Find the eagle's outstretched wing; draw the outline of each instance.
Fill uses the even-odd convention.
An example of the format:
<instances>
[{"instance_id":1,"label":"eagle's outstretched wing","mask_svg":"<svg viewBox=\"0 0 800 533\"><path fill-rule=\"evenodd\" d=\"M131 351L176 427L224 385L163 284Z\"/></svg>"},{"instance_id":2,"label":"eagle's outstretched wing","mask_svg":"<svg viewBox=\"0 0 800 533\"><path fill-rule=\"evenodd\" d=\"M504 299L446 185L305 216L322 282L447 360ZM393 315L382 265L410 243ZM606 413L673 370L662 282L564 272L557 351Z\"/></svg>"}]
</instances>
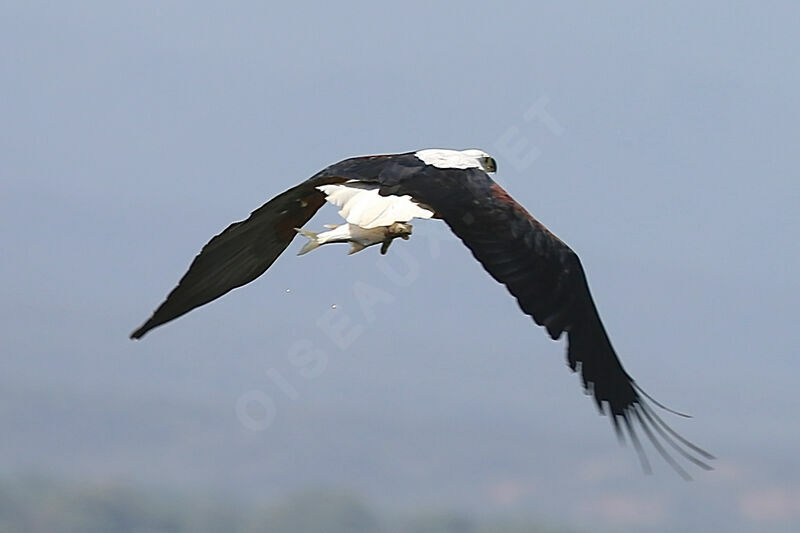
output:
<instances>
[{"instance_id":1,"label":"eagle's outstretched wing","mask_svg":"<svg viewBox=\"0 0 800 533\"><path fill-rule=\"evenodd\" d=\"M139 339L150 330L174 319L197 307L212 301L232 290L254 280L266 271L291 242L296 235L294 228L300 227L308 221L325 202L325 196L314 187L319 183L309 181L290 189L274 198L256 210L245 220L233 223L209 241L195 258L178 284L144 324L129 336L133 339ZM337 183L332 178L323 183Z\"/></svg>"},{"instance_id":2,"label":"eagle's outstretched wing","mask_svg":"<svg viewBox=\"0 0 800 533\"><path fill-rule=\"evenodd\" d=\"M646 395L624 369L612 346L596 308L579 258L569 247L549 231L496 184L491 187L491 195L483 199L484 204L472 211L472 216L444 217L446 222L493 278L506 286L524 312L532 317L537 324L545 327L551 338L558 339L563 333L567 333L567 361L570 368L580 373L585 390L593 396L599 409L611 418L618 435L622 438L626 430L647 471L649 466L636 432L637 425L671 466L684 477L689 478L688 474L661 443L666 442L683 457L702 468L711 469L703 459L714 459L711 455L680 436L657 415L645 400Z\"/></svg>"},{"instance_id":3,"label":"eagle's outstretched wing","mask_svg":"<svg viewBox=\"0 0 800 533\"><path fill-rule=\"evenodd\" d=\"M325 204L325 195L315 187L323 185L342 183L351 179L368 181L397 158L408 160L408 153L356 157L347 159L326 168L302 183L275 197L256 210L245 220L233 223L207 243L196 257L179 283L145 323L129 336L133 339L139 339L149 331L254 280L266 271L297 235L295 228L300 228Z\"/></svg>"},{"instance_id":4,"label":"eagle's outstretched wing","mask_svg":"<svg viewBox=\"0 0 800 533\"><path fill-rule=\"evenodd\" d=\"M558 339L563 333L567 333L567 361L570 368L580 373L585 390L593 396L599 409L610 417L618 436L623 439L626 432L639 454L646 471L650 469L636 432L638 426L670 465L686 479L690 476L661 443L666 443L686 459L704 469L712 468L703 460L714 459L710 454L680 436L655 413L646 399L670 411L643 392L623 367L613 348L597 311L579 258L568 246L534 218L483 171L477 169L459 170L441 170L425 179L415 176L399 182L387 183L386 189L394 194L410 194L414 199L432 207L472 252L474 256L494 279L506 286L524 312L545 328L552 339Z\"/></svg>"}]
</instances>

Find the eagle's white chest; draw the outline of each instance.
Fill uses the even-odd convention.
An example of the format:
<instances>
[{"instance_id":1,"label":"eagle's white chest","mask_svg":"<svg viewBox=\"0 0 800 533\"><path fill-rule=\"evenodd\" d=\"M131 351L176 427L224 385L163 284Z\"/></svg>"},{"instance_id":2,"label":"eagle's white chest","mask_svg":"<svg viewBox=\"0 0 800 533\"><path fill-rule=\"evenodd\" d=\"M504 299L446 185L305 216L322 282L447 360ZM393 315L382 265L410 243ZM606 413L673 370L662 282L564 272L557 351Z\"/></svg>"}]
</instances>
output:
<instances>
[{"instance_id":1,"label":"eagle's white chest","mask_svg":"<svg viewBox=\"0 0 800 533\"><path fill-rule=\"evenodd\" d=\"M407 222L414 218L423 218L427 219L433 217L433 211L413 201L410 196L380 196L377 184L357 182L344 183L346 184L324 185L316 187L326 195L326 200L340 208L339 214L349 223L365 229L372 229L380 227L387 227L397 222Z\"/></svg>"}]
</instances>

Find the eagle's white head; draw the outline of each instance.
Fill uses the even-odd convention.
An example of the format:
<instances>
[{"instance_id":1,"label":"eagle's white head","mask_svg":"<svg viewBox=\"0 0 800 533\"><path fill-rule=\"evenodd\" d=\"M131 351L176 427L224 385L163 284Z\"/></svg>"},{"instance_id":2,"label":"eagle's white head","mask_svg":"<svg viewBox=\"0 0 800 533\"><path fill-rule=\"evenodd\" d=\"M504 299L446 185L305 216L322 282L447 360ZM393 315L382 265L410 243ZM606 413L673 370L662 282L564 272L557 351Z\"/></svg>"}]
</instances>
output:
<instances>
[{"instance_id":1,"label":"eagle's white head","mask_svg":"<svg viewBox=\"0 0 800 533\"><path fill-rule=\"evenodd\" d=\"M414 154L417 158L429 165L439 168L453 168L458 169L479 168L488 173L496 172L497 166L494 158L484 151L477 149L458 150L442 149L427 149L418 151Z\"/></svg>"}]
</instances>

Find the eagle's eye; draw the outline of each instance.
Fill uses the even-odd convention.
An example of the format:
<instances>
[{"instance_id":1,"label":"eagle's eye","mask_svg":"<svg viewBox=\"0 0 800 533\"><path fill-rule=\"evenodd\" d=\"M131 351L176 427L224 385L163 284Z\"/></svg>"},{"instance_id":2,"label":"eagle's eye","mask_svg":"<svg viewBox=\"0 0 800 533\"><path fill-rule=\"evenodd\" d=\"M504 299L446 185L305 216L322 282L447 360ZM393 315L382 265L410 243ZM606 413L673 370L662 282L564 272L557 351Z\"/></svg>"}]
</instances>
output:
<instances>
[{"instance_id":1,"label":"eagle's eye","mask_svg":"<svg viewBox=\"0 0 800 533\"><path fill-rule=\"evenodd\" d=\"M497 170L497 165L495 159L492 157L486 157L484 158L483 159L483 164L485 171L490 173L492 172L496 172Z\"/></svg>"}]
</instances>

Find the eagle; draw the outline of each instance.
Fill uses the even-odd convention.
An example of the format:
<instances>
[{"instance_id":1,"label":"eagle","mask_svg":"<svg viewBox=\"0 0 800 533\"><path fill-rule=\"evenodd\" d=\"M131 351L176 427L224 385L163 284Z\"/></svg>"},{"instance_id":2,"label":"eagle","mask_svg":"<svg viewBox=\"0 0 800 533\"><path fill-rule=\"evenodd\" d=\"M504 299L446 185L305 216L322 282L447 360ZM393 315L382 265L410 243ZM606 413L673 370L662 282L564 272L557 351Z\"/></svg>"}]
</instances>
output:
<instances>
[{"instance_id":1,"label":"eagle","mask_svg":"<svg viewBox=\"0 0 800 533\"><path fill-rule=\"evenodd\" d=\"M668 464L685 479L692 479L674 453L706 471L713 456L674 431L659 415L650 403L677 415L686 416L662 405L644 392L623 367L611 343L591 295L583 267L576 253L520 205L489 175L498 169L495 159L482 150L425 149L412 152L352 157L332 164L253 211L246 220L233 223L204 246L177 285L147 321L129 336L138 340L149 331L260 277L299 233L310 239L299 253L304 254L325 243L350 242L350 254L379 243L384 255L394 239L411 236L411 219L441 219L464 244L492 278L504 285L524 311L555 340L566 334L567 344L566 358L569 369L580 374L585 393L592 395L601 414L607 414L621 443L631 440L645 472L652 471L638 433L639 429ZM302 228L327 201L339 207L345 223L327 227L331 230L320 234Z\"/></svg>"}]
</instances>

